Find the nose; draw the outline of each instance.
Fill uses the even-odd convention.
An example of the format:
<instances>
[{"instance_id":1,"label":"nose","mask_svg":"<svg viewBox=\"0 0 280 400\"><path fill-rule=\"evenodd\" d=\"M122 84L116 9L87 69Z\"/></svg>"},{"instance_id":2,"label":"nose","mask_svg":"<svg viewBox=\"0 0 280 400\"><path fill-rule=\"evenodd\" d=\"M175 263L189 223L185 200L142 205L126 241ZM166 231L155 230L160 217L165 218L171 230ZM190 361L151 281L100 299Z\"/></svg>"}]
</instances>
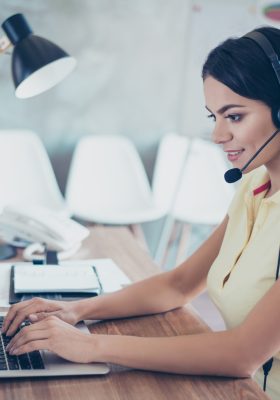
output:
<instances>
[{"instance_id":1,"label":"nose","mask_svg":"<svg viewBox=\"0 0 280 400\"><path fill-rule=\"evenodd\" d=\"M213 131L211 136L212 140L215 144L223 144L231 140L232 140L233 136L231 132L229 130L227 124L223 124L216 121L216 123Z\"/></svg>"}]
</instances>

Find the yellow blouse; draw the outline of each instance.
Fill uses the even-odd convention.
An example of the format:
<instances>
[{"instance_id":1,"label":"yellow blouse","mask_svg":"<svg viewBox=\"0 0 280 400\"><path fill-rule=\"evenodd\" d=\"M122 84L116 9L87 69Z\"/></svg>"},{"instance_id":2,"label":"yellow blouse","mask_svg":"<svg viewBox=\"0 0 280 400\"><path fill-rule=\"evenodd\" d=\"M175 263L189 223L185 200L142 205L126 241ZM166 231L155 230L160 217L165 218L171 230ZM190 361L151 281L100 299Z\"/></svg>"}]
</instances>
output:
<instances>
[{"instance_id":1,"label":"yellow blouse","mask_svg":"<svg viewBox=\"0 0 280 400\"><path fill-rule=\"evenodd\" d=\"M261 167L242 177L242 181L235 195L228 212L229 220L225 236L220 251L209 272L207 282L209 294L221 313L228 329L238 326L245 318L251 310L275 282L276 271L280 241L280 191L268 198L264 197L269 186L269 177L265 168ZM273 399L280 399L280 352L275 356L273 365L267 379L267 394ZM255 375L255 379L262 387L263 383L263 372L261 367Z\"/></svg>"}]
</instances>

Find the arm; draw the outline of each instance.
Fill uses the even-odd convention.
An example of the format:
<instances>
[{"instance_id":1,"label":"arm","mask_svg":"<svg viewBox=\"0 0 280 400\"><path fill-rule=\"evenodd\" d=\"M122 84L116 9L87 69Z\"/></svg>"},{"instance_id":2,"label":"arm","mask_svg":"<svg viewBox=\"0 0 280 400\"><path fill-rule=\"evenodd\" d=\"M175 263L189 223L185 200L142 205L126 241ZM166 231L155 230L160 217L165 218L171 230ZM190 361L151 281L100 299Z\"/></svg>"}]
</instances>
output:
<instances>
[{"instance_id":1,"label":"arm","mask_svg":"<svg viewBox=\"0 0 280 400\"><path fill-rule=\"evenodd\" d=\"M147 338L131 336L111 335L86 335L77 337L77 330L55 317L51 317L23 329L11 342L9 349L14 354L19 354L38 349L49 349L70 360L84 362L96 361L101 362L109 362L134 368L175 373L206 375L217 375L239 377L249 377L268 359L280 350L280 317L278 305L280 301L280 281L278 281L256 305L241 325L228 331L160 338Z\"/></svg>"},{"instance_id":2,"label":"arm","mask_svg":"<svg viewBox=\"0 0 280 400\"><path fill-rule=\"evenodd\" d=\"M130 367L142 369L178 373L248 377L267 360L279 351L280 345L280 316L279 312L280 294L280 279L254 307L242 324L235 328L227 331L162 338L144 338L132 336L106 335L88 335L79 339L78 352L79 361L86 362L92 361L111 362ZM49 349L71 360L76 360L71 344L71 339L76 333L69 330L70 326L52 316L44 320L23 329L13 340L10 349L18 354L37 349ZM65 335L57 334L65 331Z\"/></svg>"},{"instance_id":3,"label":"arm","mask_svg":"<svg viewBox=\"0 0 280 400\"><path fill-rule=\"evenodd\" d=\"M212 234L192 256L174 270L156 275L152 277L133 284L121 290L114 293L74 302L66 302L45 300L37 298L17 304L11 307L5 319L2 331L10 335L14 334L18 327L24 320L28 318L34 323L51 315L56 316L64 321L74 325L79 321L85 319L103 319L118 318L139 315L151 314L165 311L179 307L186 303L199 293L205 286L206 278L209 270L220 249L228 221L227 215L222 223L218 226Z\"/></svg>"},{"instance_id":4,"label":"arm","mask_svg":"<svg viewBox=\"0 0 280 400\"><path fill-rule=\"evenodd\" d=\"M92 299L87 299L79 302L79 311L80 319L100 319L117 318L140 315L145 315L167 311L184 305L202 291L205 286L208 272L220 249L228 221L228 216L223 221L215 230L212 234L200 247L195 253L179 266L172 270L152 277L133 284L117 292Z\"/></svg>"},{"instance_id":5,"label":"arm","mask_svg":"<svg viewBox=\"0 0 280 400\"><path fill-rule=\"evenodd\" d=\"M107 361L135 368L148 369L168 372L209 375L217 375L243 377L249 377L270 358L280 350L280 316L279 312L280 294L280 281L278 281L255 306L241 325L233 329L227 331L167 338L145 338L118 336L108 336L104 335L93 337L95 356L98 361Z\"/></svg>"}]
</instances>

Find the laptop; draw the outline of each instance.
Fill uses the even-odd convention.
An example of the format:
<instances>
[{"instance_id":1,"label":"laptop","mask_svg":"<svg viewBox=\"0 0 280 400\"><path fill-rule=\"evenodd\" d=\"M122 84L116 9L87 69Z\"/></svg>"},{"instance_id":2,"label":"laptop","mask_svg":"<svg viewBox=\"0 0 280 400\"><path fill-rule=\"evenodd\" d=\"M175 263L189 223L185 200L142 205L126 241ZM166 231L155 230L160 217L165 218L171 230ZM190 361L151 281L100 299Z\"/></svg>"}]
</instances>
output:
<instances>
[{"instance_id":1,"label":"laptop","mask_svg":"<svg viewBox=\"0 0 280 400\"><path fill-rule=\"evenodd\" d=\"M97 375L107 374L109 372L109 368L106 364L98 363L88 363L90 364L75 363L65 360L51 352L47 351L35 351L17 356L11 356L4 350L11 338L1 334L0 332L0 378L38 377L64 376ZM77 328L85 332L89 332L87 327L84 322L77 324ZM0 330L4 321L5 312L0 312ZM30 322L26 322L25 325L29 323Z\"/></svg>"},{"instance_id":2,"label":"laptop","mask_svg":"<svg viewBox=\"0 0 280 400\"><path fill-rule=\"evenodd\" d=\"M19 356L11 356L4 350L11 338L2 335L0 331L0 379L3 378L63 376L96 375L105 374L109 372L109 368L106 364L98 363L83 364L70 362L48 351L37 351ZM94 265L98 273L98 281L100 277L100 283L101 291L108 293L117 290L131 282L117 265L110 259L95 259L93 260L65 261L60 265L78 266L83 266ZM12 264L2 262L0 270L0 307L7 307L8 305L11 270ZM89 332L85 323L78 323L77 328L85 332ZM6 313L0 311L0 330ZM17 299L18 302L23 299Z\"/></svg>"}]
</instances>

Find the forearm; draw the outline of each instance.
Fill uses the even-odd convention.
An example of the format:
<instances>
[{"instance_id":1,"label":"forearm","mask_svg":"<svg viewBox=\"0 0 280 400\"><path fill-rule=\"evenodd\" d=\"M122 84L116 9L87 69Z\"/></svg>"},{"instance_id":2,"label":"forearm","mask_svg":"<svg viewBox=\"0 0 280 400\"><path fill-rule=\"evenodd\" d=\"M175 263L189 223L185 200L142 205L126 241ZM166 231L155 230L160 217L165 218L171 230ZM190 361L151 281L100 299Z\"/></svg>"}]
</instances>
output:
<instances>
[{"instance_id":1,"label":"forearm","mask_svg":"<svg viewBox=\"0 0 280 400\"><path fill-rule=\"evenodd\" d=\"M215 230L207 241L187 260L178 267L171 271L159 274L143 281L133 284L122 290L109 295L101 296L93 299L81 301L78 306L80 319L101 319L116 318L157 313L173 309L181 306L193 298L202 291L205 286L207 274L212 263L216 257L220 248L225 230L227 225L228 217L226 217L220 226Z\"/></svg>"},{"instance_id":2,"label":"forearm","mask_svg":"<svg viewBox=\"0 0 280 400\"><path fill-rule=\"evenodd\" d=\"M108 319L150 314L166 311L184 305L184 296L176 289L176 285L172 283L172 272L166 272L130 285L119 291L109 294L102 295L97 297L80 301L78 306L80 319Z\"/></svg>"},{"instance_id":3,"label":"forearm","mask_svg":"<svg viewBox=\"0 0 280 400\"><path fill-rule=\"evenodd\" d=\"M173 373L204 375L214 375L240 377L247 377L252 374L245 362L242 361L244 358L241 351L241 347L236 342L233 332L226 331L220 332L186 336L180 336L164 338L143 338L131 336L111 336L99 335L93 336L93 360L101 362L109 362L138 369L151 370Z\"/></svg>"}]
</instances>

